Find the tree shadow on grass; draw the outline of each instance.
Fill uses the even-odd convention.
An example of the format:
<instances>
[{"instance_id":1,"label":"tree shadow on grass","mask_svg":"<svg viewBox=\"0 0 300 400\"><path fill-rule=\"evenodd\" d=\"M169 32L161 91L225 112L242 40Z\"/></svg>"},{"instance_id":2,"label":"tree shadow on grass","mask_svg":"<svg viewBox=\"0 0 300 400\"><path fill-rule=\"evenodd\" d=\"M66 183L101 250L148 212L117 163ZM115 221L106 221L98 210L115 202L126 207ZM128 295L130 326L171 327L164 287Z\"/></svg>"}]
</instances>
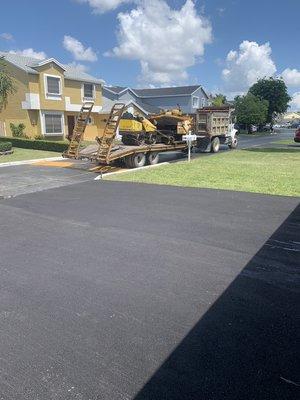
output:
<instances>
[{"instance_id":1,"label":"tree shadow on grass","mask_svg":"<svg viewBox=\"0 0 300 400\"><path fill-rule=\"evenodd\" d=\"M226 399L239 400L276 400L287 400L296 399L300 392L298 355L299 331L295 317L300 314L296 303L299 299L299 278L296 270L299 265L300 250L296 235L300 222L300 205L276 231L246 266L239 275L183 340L137 395L134 400L222 400Z\"/></svg>"}]
</instances>

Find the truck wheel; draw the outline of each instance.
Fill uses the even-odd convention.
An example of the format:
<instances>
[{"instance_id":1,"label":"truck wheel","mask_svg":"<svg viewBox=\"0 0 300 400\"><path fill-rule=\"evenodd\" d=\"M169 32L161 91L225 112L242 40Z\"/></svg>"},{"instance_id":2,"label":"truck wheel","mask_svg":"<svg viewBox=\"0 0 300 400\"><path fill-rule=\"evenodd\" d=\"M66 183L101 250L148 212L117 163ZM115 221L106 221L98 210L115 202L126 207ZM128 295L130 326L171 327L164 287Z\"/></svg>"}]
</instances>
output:
<instances>
[{"instance_id":1,"label":"truck wheel","mask_svg":"<svg viewBox=\"0 0 300 400\"><path fill-rule=\"evenodd\" d=\"M135 168L142 167L146 164L146 157L144 153L136 153L131 156L131 162L130 160L131 168Z\"/></svg>"},{"instance_id":2,"label":"truck wheel","mask_svg":"<svg viewBox=\"0 0 300 400\"><path fill-rule=\"evenodd\" d=\"M132 161L132 156L127 156L124 158L125 166L128 168L133 168Z\"/></svg>"},{"instance_id":3,"label":"truck wheel","mask_svg":"<svg viewBox=\"0 0 300 400\"><path fill-rule=\"evenodd\" d=\"M152 152L147 154L147 160L150 165L156 165L159 161L159 153L155 152Z\"/></svg>"},{"instance_id":4,"label":"truck wheel","mask_svg":"<svg viewBox=\"0 0 300 400\"><path fill-rule=\"evenodd\" d=\"M238 141L236 137L234 137L232 141L229 145L229 148L232 149L236 149L238 145Z\"/></svg>"},{"instance_id":5,"label":"truck wheel","mask_svg":"<svg viewBox=\"0 0 300 400\"><path fill-rule=\"evenodd\" d=\"M217 153L219 151L220 147L220 139L217 137L216 137L212 140L211 145L211 152L213 153Z\"/></svg>"},{"instance_id":6,"label":"truck wheel","mask_svg":"<svg viewBox=\"0 0 300 400\"><path fill-rule=\"evenodd\" d=\"M209 138L198 138L197 140L197 144L196 146L200 152L209 152L211 149L211 142Z\"/></svg>"}]
</instances>

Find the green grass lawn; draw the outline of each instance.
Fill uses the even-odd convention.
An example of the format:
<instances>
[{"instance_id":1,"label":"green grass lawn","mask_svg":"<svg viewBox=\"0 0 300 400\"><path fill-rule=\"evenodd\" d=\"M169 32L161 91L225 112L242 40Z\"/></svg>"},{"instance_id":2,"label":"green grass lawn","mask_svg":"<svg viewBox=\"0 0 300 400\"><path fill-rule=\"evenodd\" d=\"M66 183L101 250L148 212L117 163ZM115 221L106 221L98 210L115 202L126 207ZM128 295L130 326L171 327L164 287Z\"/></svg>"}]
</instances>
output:
<instances>
[{"instance_id":1,"label":"green grass lawn","mask_svg":"<svg viewBox=\"0 0 300 400\"><path fill-rule=\"evenodd\" d=\"M14 148L14 153L9 155L1 155L0 158L0 163L3 163L16 161L27 160L52 157L57 157L61 156L61 153L47 151L37 150L18 148Z\"/></svg>"},{"instance_id":2,"label":"green grass lawn","mask_svg":"<svg viewBox=\"0 0 300 400\"><path fill-rule=\"evenodd\" d=\"M286 139L278 140L271 143L277 144L288 145L294 145L296 147L300 147L300 143L296 143L293 138L289 138L291 139Z\"/></svg>"},{"instance_id":3,"label":"green grass lawn","mask_svg":"<svg viewBox=\"0 0 300 400\"><path fill-rule=\"evenodd\" d=\"M204 155L195 159L190 163L184 161L166 165L150 169L132 171L122 174L112 175L104 179L117 181L140 182L145 183L171 185L187 187L208 188L222 189L279 195L296 196L300 196L300 151L296 148L255 148L245 150L225 151L213 156L208 156Z\"/></svg>"}]
</instances>

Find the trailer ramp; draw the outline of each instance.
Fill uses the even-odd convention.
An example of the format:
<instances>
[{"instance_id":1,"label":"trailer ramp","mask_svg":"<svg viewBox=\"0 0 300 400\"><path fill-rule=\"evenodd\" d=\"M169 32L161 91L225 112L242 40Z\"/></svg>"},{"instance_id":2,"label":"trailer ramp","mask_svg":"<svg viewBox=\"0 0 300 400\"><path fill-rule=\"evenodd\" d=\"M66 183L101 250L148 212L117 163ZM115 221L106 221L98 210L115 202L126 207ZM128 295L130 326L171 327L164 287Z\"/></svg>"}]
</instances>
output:
<instances>
[{"instance_id":1,"label":"trailer ramp","mask_svg":"<svg viewBox=\"0 0 300 400\"><path fill-rule=\"evenodd\" d=\"M102 137L97 137L96 139L99 145L96 157L97 161L102 164L109 164L109 158L110 152L114 144L114 140L116 135L120 120L122 116L126 106L124 103L115 103L112 108L104 130L104 133Z\"/></svg>"},{"instance_id":2,"label":"trailer ramp","mask_svg":"<svg viewBox=\"0 0 300 400\"><path fill-rule=\"evenodd\" d=\"M85 130L93 108L95 102L89 101L91 102L84 102L82 106L78 116L76 122L72 135L68 149L64 152L62 156L66 158L70 158L77 159L78 157L81 142L83 138Z\"/></svg>"}]
</instances>

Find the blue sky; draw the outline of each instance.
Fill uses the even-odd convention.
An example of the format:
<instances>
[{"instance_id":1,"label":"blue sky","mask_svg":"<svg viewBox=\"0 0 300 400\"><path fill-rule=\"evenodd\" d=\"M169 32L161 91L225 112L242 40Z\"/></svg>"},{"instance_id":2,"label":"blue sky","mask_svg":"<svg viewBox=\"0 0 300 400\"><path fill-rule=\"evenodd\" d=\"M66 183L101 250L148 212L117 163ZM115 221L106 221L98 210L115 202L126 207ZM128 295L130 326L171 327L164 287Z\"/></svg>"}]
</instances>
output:
<instances>
[{"instance_id":1,"label":"blue sky","mask_svg":"<svg viewBox=\"0 0 300 400\"><path fill-rule=\"evenodd\" d=\"M258 77L274 74L280 76L283 72L290 92L300 104L300 27L299 23L300 7L300 0L288 0L284 2L271 0L210 0L204 1L176 0L54 0L50 2L37 0L10 1L1 4L2 14L0 32L0 51L23 51L31 48L39 57L40 51L65 63L75 63L80 68L85 68L93 75L104 79L107 83L128 86L152 86L201 83L208 91L224 91L230 96L244 91Z\"/></svg>"}]
</instances>

